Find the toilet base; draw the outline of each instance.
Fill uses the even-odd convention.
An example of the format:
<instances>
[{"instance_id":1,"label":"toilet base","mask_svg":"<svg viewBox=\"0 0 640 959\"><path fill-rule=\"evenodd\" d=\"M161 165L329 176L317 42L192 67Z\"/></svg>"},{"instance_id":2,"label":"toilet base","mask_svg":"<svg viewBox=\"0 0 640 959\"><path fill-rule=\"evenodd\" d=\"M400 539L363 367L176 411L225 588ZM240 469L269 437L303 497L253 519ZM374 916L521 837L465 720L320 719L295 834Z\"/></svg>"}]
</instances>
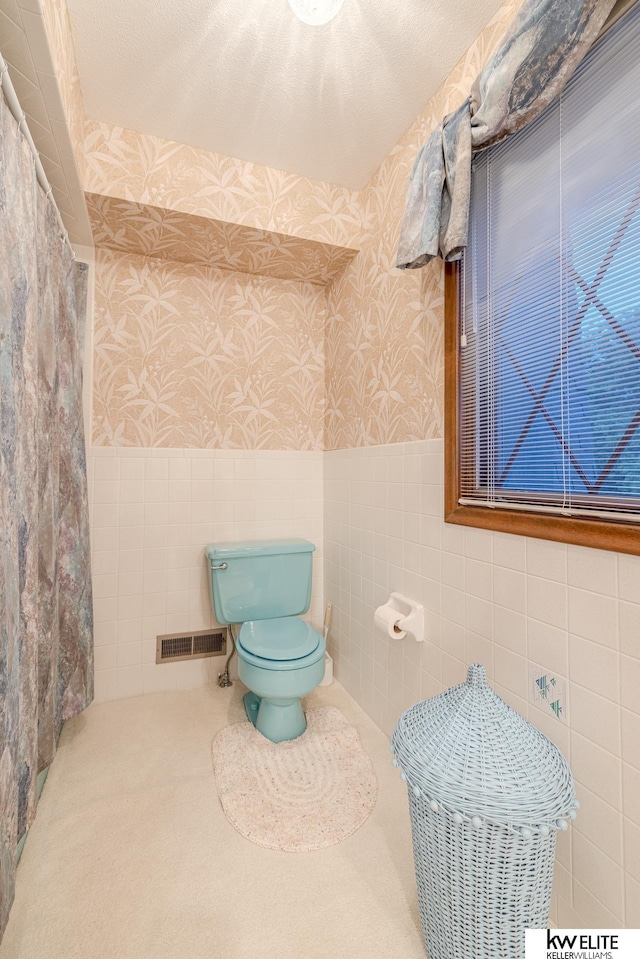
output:
<instances>
[{"instance_id":1,"label":"toilet base","mask_svg":"<svg viewBox=\"0 0 640 959\"><path fill-rule=\"evenodd\" d=\"M271 741L276 743L297 738L306 731L306 722L300 698L261 698L252 692L247 692L244 697L245 710L249 719L261 734Z\"/></svg>"}]
</instances>

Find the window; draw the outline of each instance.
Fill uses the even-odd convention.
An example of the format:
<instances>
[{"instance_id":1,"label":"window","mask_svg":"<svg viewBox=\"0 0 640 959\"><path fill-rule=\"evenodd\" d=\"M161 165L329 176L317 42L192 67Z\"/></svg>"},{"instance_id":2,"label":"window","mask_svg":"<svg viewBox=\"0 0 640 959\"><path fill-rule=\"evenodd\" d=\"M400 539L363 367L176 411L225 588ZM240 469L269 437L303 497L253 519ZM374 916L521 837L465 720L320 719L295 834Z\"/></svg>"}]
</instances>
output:
<instances>
[{"instance_id":1,"label":"window","mask_svg":"<svg viewBox=\"0 0 640 959\"><path fill-rule=\"evenodd\" d=\"M447 520L614 549L640 552L640 66L640 2L597 42L558 100L522 132L474 157L469 243L461 265L447 265Z\"/></svg>"}]
</instances>

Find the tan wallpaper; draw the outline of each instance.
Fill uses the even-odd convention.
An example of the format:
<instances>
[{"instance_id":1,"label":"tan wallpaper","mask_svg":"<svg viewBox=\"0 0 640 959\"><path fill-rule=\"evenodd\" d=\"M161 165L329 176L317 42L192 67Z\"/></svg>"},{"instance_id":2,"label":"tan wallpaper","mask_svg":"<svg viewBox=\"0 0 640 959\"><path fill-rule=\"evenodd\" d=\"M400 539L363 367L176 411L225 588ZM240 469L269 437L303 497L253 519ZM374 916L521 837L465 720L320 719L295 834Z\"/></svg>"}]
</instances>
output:
<instances>
[{"instance_id":1,"label":"tan wallpaper","mask_svg":"<svg viewBox=\"0 0 640 959\"><path fill-rule=\"evenodd\" d=\"M324 443L328 449L414 440L442 435L442 268L439 262L422 271L400 273L394 264L407 180L417 151L441 116L457 107L518 8L520 0L508 0L359 195L355 192L85 118L64 0L44 0L44 14L64 83L64 101L75 149L84 133L82 171L85 191L103 196L95 203L124 202L167 211L336 246L362 248L329 288L325 339L326 369L322 369L321 293L305 284L248 277L240 273L222 275L204 265L207 251L194 266L99 252L97 273L97 323L94 439L97 443L288 448L318 448L322 445L324 396L326 400ZM110 245L127 248L127 216L119 233L113 223L100 229L111 234ZM299 267L307 278L318 282L320 274L313 264ZM180 240L161 253L180 259ZM208 315L216 316L213 329L204 320ZM252 270L244 258L236 266Z\"/></svg>"},{"instance_id":2,"label":"tan wallpaper","mask_svg":"<svg viewBox=\"0 0 640 959\"><path fill-rule=\"evenodd\" d=\"M332 449L402 442L438 437L443 434L443 272L440 260L419 271L399 271L394 266L407 183L416 154L440 119L457 107L469 93L472 82L518 10L521 0L509 0L466 54L360 194L363 223L362 253L347 267L330 290L326 351L326 384L327 398L326 447Z\"/></svg>"},{"instance_id":3,"label":"tan wallpaper","mask_svg":"<svg viewBox=\"0 0 640 959\"><path fill-rule=\"evenodd\" d=\"M324 290L309 283L267 278L100 249L96 250L93 415L93 444L122 446L318 450L323 448L324 402L324 332L327 303Z\"/></svg>"},{"instance_id":4,"label":"tan wallpaper","mask_svg":"<svg viewBox=\"0 0 640 959\"><path fill-rule=\"evenodd\" d=\"M222 269L287 279L301 280L324 286L331 282L359 251L298 237L294 237L217 220L88 193L86 197L95 245L118 251L141 254L188 263L197 263Z\"/></svg>"},{"instance_id":5,"label":"tan wallpaper","mask_svg":"<svg viewBox=\"0 0 640 959\"><path fill-rule=\"evenodd\" d=\"M308 284L257 277L101 250L97 267L93 442L103 445L329 449L409 441L442 436L443 306L442 264L436 263L424 270L401 272L394 265L407 181L416 153L436 123L463 100L482 65L512 19L520 0L510 0L471 48L359 196L351 192L93 121L88 124L86 184L102 195L89 199L99 240L122 249L138 248L182 259L184 243L206 259L213 217L253 230L266 228L328 244L359 242L363 250L343 268L326 295ZM167 216L176 235L165 251L152 242L162 220L162 242L168 241ZM247 249L236 262L241 270L253 269ZM197 227L200 221L208 225L200 237Z\"/></svg>"},{"instance_id":6,"label":"tan wallpaper","mask_svg":"<svg viewBox=\"0 0 640 959\"><path fill-rule=\"evenodd\" d=\"M86 191L251 227L348 247L359 247L361 223L357 192L222 155L89 119L86 125L84 186Z\"/></svg>"}]
</instances>

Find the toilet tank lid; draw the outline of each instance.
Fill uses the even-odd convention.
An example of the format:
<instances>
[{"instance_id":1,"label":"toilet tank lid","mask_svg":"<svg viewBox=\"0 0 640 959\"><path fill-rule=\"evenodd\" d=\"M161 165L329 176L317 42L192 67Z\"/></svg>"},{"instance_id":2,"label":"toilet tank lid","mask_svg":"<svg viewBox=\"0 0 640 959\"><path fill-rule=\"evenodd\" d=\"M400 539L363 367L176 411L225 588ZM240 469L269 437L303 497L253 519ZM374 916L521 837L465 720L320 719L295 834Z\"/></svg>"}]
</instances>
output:
<instances>
[{"instance_id":1,"label":"toilet tank lid","mask_svg":"<svg viewBox=\"0 0 640 959\"><path fill-rule=\"evenodd\" d=\"M211 560L221 560L233 558L276 555L305 552L312 552L316 549L314 544L302 538L290 538L277 540L250 540L209 544L206 549L207 557Z\"/></svg>"}]
</instances>

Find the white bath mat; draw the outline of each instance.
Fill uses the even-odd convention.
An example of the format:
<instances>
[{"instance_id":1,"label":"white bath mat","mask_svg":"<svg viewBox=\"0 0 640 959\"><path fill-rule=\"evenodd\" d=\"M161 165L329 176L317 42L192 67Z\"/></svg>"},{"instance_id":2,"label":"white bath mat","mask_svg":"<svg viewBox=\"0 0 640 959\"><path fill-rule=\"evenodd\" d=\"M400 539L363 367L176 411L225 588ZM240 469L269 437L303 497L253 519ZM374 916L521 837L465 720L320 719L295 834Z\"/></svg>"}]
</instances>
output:
<instances>
[{"instance_id":1,"label":"white bath mat","mask_svg":"<svg viewBox=\"0 0 640 959\"><path fill-rule=\"evenodd\" d=\"M265 847L292 852L310 851L339 843L358 829L372 812L377 796L377 782L371 762L360 742L357 732L336 707L316 707L306 710L307 730L299 739L274 744L261 735L250 722L237 723L224 729L213 740L213 764L220 801L228 820L246 838Z\"/></svg>"}]
</instances>

